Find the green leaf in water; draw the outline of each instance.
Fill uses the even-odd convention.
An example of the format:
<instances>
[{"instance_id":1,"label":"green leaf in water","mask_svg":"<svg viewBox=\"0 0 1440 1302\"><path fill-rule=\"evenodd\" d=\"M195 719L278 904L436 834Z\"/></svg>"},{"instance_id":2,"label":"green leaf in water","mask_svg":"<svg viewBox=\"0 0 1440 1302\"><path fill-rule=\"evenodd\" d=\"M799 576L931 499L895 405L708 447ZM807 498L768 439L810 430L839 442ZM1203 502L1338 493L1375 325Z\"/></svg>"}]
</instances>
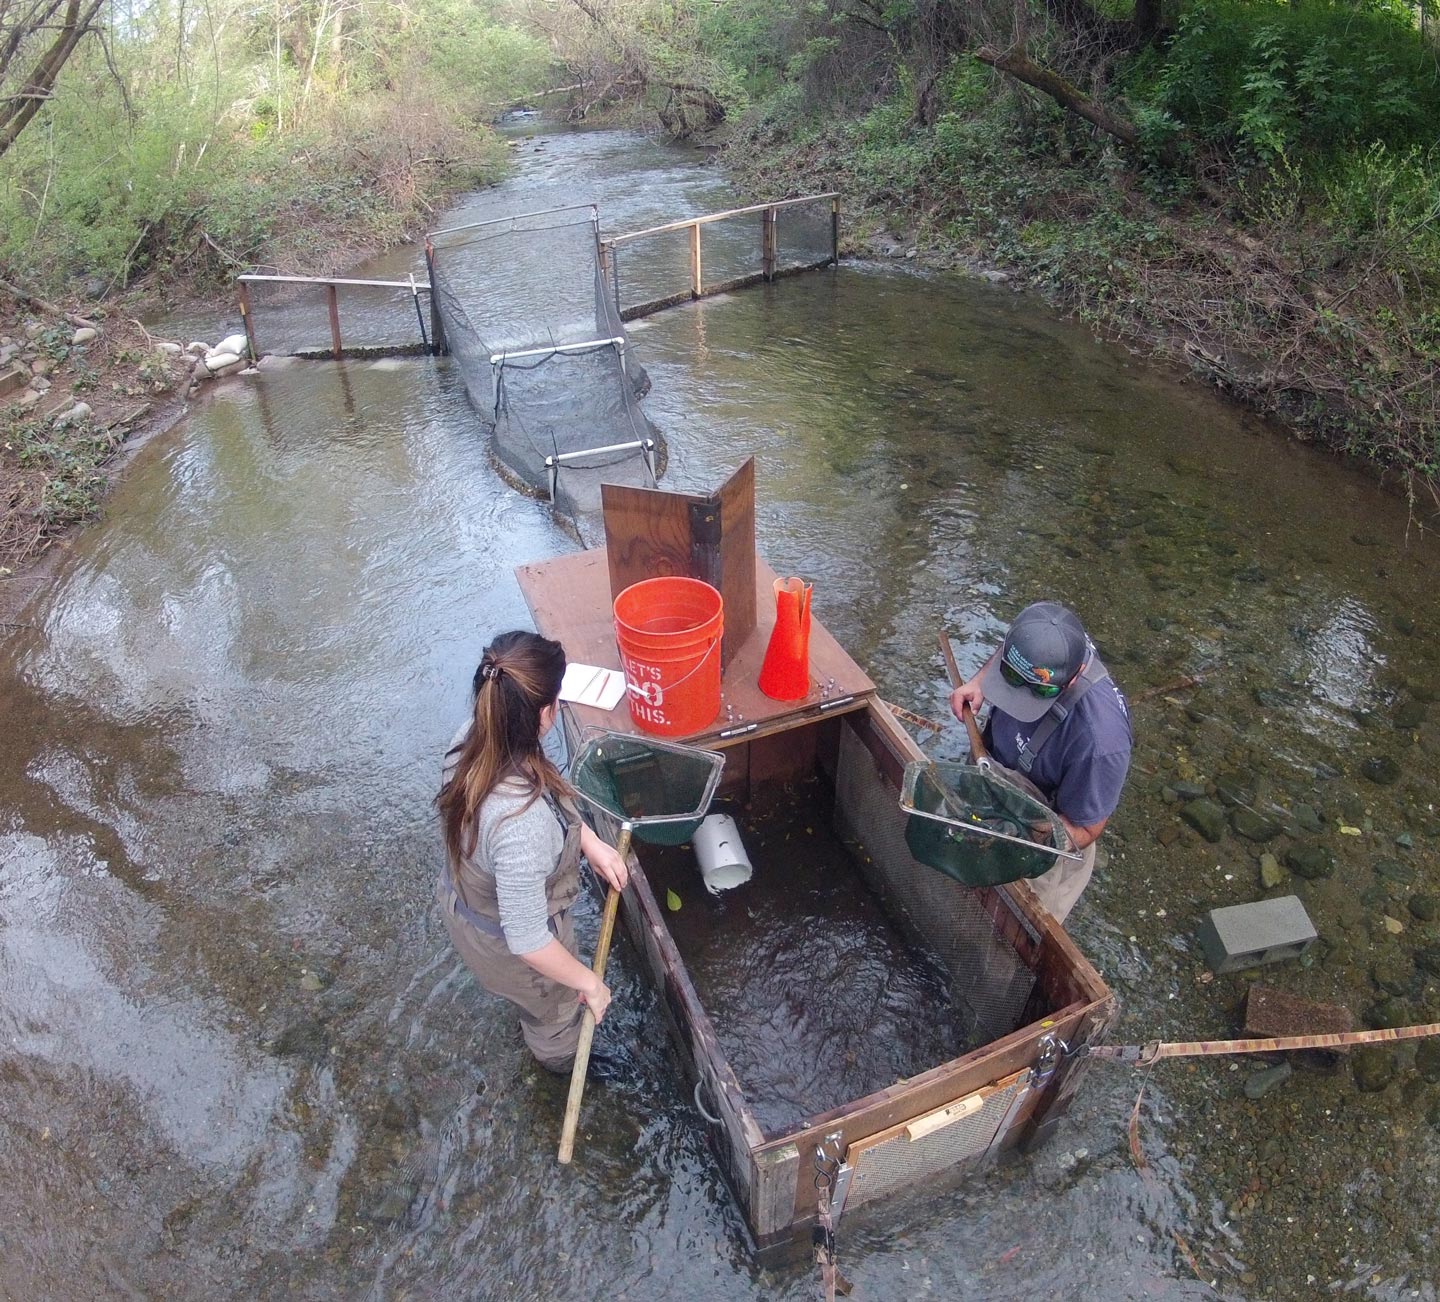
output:
<instances>
[{"instance_id":1,"label":"green leaf in water","mask_svg":"<svg viewBox=\"0 0 1440 1302\"><path fill-rule=\"evenodd\" d=\"M682 906L682 898L672 889L667 889L666 894L666 903L669 910L673 912L679 911Z\"/></svg>"}]
</instances>

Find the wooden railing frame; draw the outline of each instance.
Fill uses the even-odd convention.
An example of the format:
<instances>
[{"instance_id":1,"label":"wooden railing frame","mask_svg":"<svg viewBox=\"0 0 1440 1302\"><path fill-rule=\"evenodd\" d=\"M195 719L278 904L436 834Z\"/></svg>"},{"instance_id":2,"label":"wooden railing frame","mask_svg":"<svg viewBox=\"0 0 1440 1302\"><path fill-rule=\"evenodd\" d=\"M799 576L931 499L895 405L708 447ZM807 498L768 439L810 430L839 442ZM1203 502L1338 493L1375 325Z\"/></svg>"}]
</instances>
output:
<instances>
[{"instance_id":1,"label":"wooden railing frame","mask_svg":"<svg viewBox=\"0 0 1440 1302\"><path fill-rule=\"evenodd\" d=\"M434 309L432 286L428 281L418 281L412 273L407 280L395 280L244 273L237 277L239 304L244 324L249 359L253 363L259 359L250 288L251 284L286 284L319 286L325 289L327 311L331 337L331 356L337 360L344 354L344 348L340 325L338 295L338 287L401 289L410 291L420 324L422 343L426 350L434 354L445 351L443 331L435 328L439 321L438 313ZM423 314L419 305L419 297L422 293L431 295L432 338L426 338Z\"/></svg>"},{"instance_id":2,"label":"wooden railing frame","mask_svg":"<svg viewBox=\"0 0 1440 1302\"><path fill-rule=\"evenodd\" d=\"M601 239L599 245L601 270L622 320L631 320L671 306L757 283L771 283L781 275L838 264L840 197L836 191L748 206L681 220ZM684 231L689 232L689 289L658 300L625 308L620 305L616 252L619 246L650 237ZM707 225L756 214L760 216L760 271L714 285L705 284L701 229ZM828 259L803 267L780 270L776 215L783 208L828 202L831 209L831 249Z\"/></svg>"}]
</instances>

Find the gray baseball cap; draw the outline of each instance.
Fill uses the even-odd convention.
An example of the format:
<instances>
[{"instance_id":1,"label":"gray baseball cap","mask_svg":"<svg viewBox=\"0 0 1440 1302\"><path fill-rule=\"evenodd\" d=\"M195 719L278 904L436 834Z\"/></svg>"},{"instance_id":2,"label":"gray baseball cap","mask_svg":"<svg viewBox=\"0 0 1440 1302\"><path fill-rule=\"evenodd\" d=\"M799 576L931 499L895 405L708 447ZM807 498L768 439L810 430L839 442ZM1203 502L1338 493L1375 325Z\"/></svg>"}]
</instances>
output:
<instances>
[{"instance_id":1,"label":"gray baseball cap","mask_svg":"<svg viewBox=\"0 0 1440 1302\"><path fill-rule=\"evenodd\" d=\"M1062 689L1083 669L1092 653L1090 641L1077 615L1057 602L1041 601L1024 608L1011 624L998 654L990 660L979 681L985 698L1018 721L1026 723L1038 721L1054 704Z\"/></svg>"}]
</instances>

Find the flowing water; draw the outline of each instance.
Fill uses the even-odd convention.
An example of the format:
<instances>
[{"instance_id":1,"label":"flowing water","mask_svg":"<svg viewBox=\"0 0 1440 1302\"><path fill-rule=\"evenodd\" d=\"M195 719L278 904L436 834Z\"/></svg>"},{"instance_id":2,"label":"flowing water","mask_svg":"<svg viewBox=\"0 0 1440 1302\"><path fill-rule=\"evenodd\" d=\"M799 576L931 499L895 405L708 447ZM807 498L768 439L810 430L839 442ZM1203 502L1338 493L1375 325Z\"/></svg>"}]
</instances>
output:
<instances>
[{"instance_id":1,"label":"flowing water","mask_svg":"<svg viewBox=\"0 0 1440 1302\"><path fill-rule=\"evenodd\" d=\"M531 1069L509 1016L475 988L430 908L438 842L428 802L485 636L527 620L511 567L574 546L542 507L499 483L457 377L443 363L298 364L223 388L143 453L7 640L0 662L0 1136L0 1292L31 1297L811 1298L812 1269L755 1265L628 948L617 950L615 1029L636 1046L633 1079L590 1096L575 1166L552 1159L563 1085ZM1070 928L1118 994L1121 1041L1232 1035L1248 979L1206 977L1194 930L1205 910L1273 893L1299 893L1323 937L1305 961L1265 969L1264 981L1381 1023L1440 1020L1440 822L1432 803L1440 767L1440 613L1434 540L1374 485L1006 289L860 263L664 313L633 334L655 386L645 406L670 441L672 486L713 486L745 454L758 457L760 547L777 569L815 581L815 610L896 703L943 718L946 694L933 633L946 625L970 671L1025 601L1059 596L1079 608L1133 702L1137 761L1101 867ZM1054 1144L949 1191L923 1189L844 1219L840 1263L861 1298L1436 1297L1440 1061L1413 1046L1295 1075L1258 1099L1243 1089L1259 1064L1225 1059L1163 1065L1144 1077L1138 1170L1126 1131L1141 1076L1098 1064ZM689 153L606 131L523 138L514 179L464 206L457 219L595 199L613 231L726 205L724 179ZM366 270L408 275L413 250ZM952 757L964 746L954 725L931 748Z\"/></svg>"}]
</instances>

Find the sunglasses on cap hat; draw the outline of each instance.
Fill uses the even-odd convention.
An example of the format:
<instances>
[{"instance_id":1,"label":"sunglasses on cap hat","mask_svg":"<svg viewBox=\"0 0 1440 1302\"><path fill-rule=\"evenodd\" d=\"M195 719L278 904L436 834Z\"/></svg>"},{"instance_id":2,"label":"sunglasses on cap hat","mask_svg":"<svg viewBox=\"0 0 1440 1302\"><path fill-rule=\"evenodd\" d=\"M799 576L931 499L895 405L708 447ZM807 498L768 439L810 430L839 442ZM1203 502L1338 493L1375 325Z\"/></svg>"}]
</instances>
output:
<instances>
[{"instance_id":1,"label":"sunglasses on cap hat","mask_svg":"<svg viewBox=\"0 0 1440 1302\"><path fill-rule=\"evenodd\" d=\"M1008 684L1018 689L1027 689L1036 696L1042 699L1052 699L1058 696L1063 689L1063 684L1055 682L1042 682L1031 680L1023 675L1007 661L1002 659L999 665L1001 675Z\"/></svg>"}]
</instances>

